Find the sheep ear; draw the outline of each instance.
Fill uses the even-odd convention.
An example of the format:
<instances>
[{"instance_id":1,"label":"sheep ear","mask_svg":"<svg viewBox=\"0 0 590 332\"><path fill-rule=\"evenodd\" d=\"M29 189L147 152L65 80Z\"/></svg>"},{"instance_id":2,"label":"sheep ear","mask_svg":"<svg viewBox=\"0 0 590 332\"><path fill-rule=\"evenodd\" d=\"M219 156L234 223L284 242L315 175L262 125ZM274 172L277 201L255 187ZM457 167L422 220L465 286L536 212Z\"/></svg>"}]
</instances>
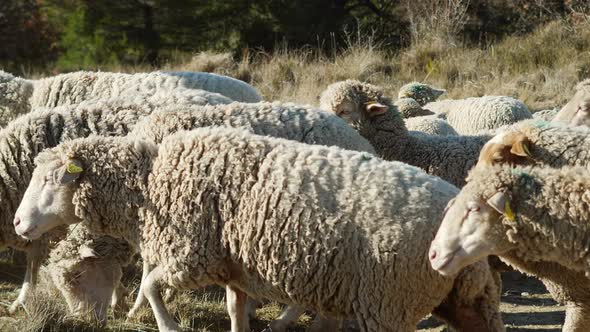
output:
<instances>
[{"instance_id":1,"label":"sheep ear","mask_svg":"<svg viewBox=\"0 0 590 332\"><path fill-rule=\"evenodd\" d=\"M83 169L80 162L76 160L69 160L66 164L59 168L54 171L53 175L53 179L56 184L62 185L66 185L74 181L79 178L79 177L83 171Z\"/></svg>"},{"instance_id":2,"label":"sheep ear","mask_svg":"<svg viewBox=\"0 0 590 332\"><path fill-rule=\"evenodd\" d=\"M366 104L366 110L370 116L373 116L383 114L388 111L388 106L382 104L377 102L371 102Z\"/></svg>"},{"instance_id":3,"label":"sheep ear","mask_svg":"<svg viewBox=\"0 0 590 332\"><path fill-rule=\"evenodd\" d=\"M504 214L507 200L506 196L504 192L498 192L488 199L486 203L491 207L493 208L501 214Z\"/></svg>"},{"instance_id":4,"label":"sheep ear","mask_svg":"<svg viewBox=\"0 0 590 332\"><path fill-rule=\"evenodd\" d=\"M519 135L516 140L512 145L510 152L512 154L523 157L532 157L532 155L529 148L530 143L527 137L523 135Z\"/></svg>"},{"instance_id":5,"label":"sheep ear","mask_svg":"<svg viewBox=\"0 0 590 332\"><path fill-rule=\"evenodd\" d=\"M99 255L91 248L87 246L81 246L79 250L79 253L80 257L84 259L89 258L98 258Z\"/></svg>"}]
</instances>

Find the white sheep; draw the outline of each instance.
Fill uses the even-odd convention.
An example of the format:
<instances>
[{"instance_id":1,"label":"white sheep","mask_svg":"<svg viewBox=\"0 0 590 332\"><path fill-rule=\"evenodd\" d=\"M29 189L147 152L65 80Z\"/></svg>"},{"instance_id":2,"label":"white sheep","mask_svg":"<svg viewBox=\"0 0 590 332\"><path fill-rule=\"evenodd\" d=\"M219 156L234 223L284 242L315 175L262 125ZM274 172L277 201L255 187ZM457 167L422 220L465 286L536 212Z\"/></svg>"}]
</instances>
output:
<instances>
[{"instance_id":1,"label":"white sheep","mask_svg":"<svg viewBox=\"0 0 590 332\"><path fill-rule=\"evenodd\" d=\"M460 135L473 135L486 130L490 130L515 123L519 121L532 118L532 115L525 104L518 100L511 97L503 96L484 96L456 100L452 99L428 103L423 107L443 117Z\"/></svg>"},{"instance_id":2,"label":"white sheep","mask_svg":"<svg viewBox=\"0 0 590 332\"><path fill-rule=\"evenodd\" d=\"M21 78L15 77L11 74L0 70L0 127L3 127L11 120L22 114L29 112L30 108L30 104L29 100L33 93L33 86L32 82Z\"/></svg>"},{"instance_id":3,"label":"white sheep","mask_svg":"<svg viewBox=\"0 0 590 332\"><path fill-rule=\"evenodd\" d=\"M248 129L256 134L265 135L299 141L305 143L332 146L338 146L346 149L374 153L374 147L339 118L329 113L320 111L308 106L300 106L290 103L273 103L263 102L261 103L233 103L229 105L201 106L186 107L182 111L175 106L163 107L140 121L129 135L135 138L146 140L159 144L167 136L178 131L211 126L236 127ZM292 308L282 314L278 320L271 322L270 326L273 331L283 331L293 318L302 312L302 308ZM140 286L140 291L135 303L128 316L133 317L139 308L145 303L145 299L142 295ZM144 278L151 267L145 265ZM316 321L320 326L326 322Z\"/></svg>"},{"instance_id":4,"label":"white sheep","mask_svg":"<svg viewBox=\"0 0 590 332\"><path fill-rule=\"evenodd\" d=\"M126 291L120 282L123 268L131 263L134 252L127 242L107 236L95 236L83 225L70 226L67 237L61 241L50 251L46 271L50 276L53 283L64 297L71 312L77 316L88 314L94 319L101 323L106 323L109 302L116 312L123 312L127 310L125 299Z\"/></svg>"},{"instance_id":5,"label":"white sheep","mask_svg":"<svg viewBox=\"0 0 590 332\"><path fill-rule=\"evenodd\" d=\"M33 169L33 161L36 155L44 149L56 145L61 141L94 134L101 135L126 135L140 118L152 112L163 99L155 96L157 103L151 103L152 97L143 97L137 94L135 102L116 99L65 106L47 110L39 109L18 118L0 131L0 232L0 250L9 247L27 253L27 268L24 282L18 297L8 310L13 313L20 305L24 305L27 295L36 282L39 265L47 254L48 237L34 242L25 241L12 232L14 213L28 183ZM167 101L173 100L179 102L178 107L183 107L182 101L196 102L204 95L200 92L182 93L178 98L171 94L166 96ZM58 239L63 235L56 234ZM199 98L193 98L195 93Z\"/></svg>"},{"instance_id":6,"label":"white sheep","mask_svg":"<svg viewBox=\"0 0 590 332\"><path fill-rule=\"evenodd\" d=\"M4 126L8 121L36 107L52 107L69 104L74 104L93 99L100 99L120 97L127 97L139 94L143 96L149 96L162 92L167 92L187 89L194 90L204 90L222 95L234 101L253 102L261 101L261 98L254 88L248 84L230 77L207 73L179 72L159 72L130 74L102 72L76 72L35 80L28 80L12 76L8 73L0 71L0 126Z\"/></svg>"},{"instance_id":7,"label":"white sheep","mask_svg":"<svg viewBox=\"0 0 590 332\"><path fill-rule=\"evenodd\" d=\"M479 167L470 173L467 183L449 207L431 247L429 256L433 268L445 275L452 275L469 264L491 254L498 255L518 268L523 261L531 269L523 271L538 275L542 279L549 279L557 285L564 284L569 286L564 294L558 294L564 298L572 297L572 302L568 303L566 321L563 331L586 331L590 329L590 316L588 312L590 301L587 275L590 270L588 251L590 216L590 186L588 169L581 167L563 167L559 169L542 167L516 169L509 165Z\"/></svg>"},{"instance_id":8,"label":"white sheep","mask_svg":"<svg viewBox=\"0 0 590 332\"><path fill-rule=\"evenodd\" d=\"M499 291L484 261L463 271L455 282L432 271L428 265L427 250L438 225L438 220L446 204L458 191L455 187L412 166L384 161L369 154L254 135L247 132L224 128L202 128L189 133L179 133L165 139L159 147L134 139L96 137L70 141L39 155L33 178L17 213L20 222L15 231L32 240L59 224L82 221L97 233L122 235L130 244L141 248L142 257L157 267L146 277L144 292L154 310L160 331L177 331L181 330L166 310L159 295L158 284L192 288L214 283L227 285L235 291L238 299L244 298L243 293L316 309L319 313L338 318L356 317L362 331L413 331L420 319L431 311L446 318L452 325L470 331L504 330L498 310ZM44 182L45 174L53 174L52 181ZM237 313L244 302L237 301ZM51 217L49 211L58 212Z\"/></svg>"},{"instance_id":9,"label":"white sheep","mask_svg":"<svg viewBox=\"0 0 590 332\"><path fill-rule=\"evenodd\" d=\"M408 131L416 131L431 135L440 136L457 136L458 134L450 124L444 120L436 117L430 116L422 116L418 117L409 118L404 120L405 125Z\"/></svg>"},{"instance_id":10,"label":"white sheep","mask_svg":"<svg viewBox=\"0 0 590 332\"><path fill-rule=\"evenodd\" d=\"M395 160L419 167L429 173L440 177L459 187L463 185L468 172L476 164L481 148L492 136L435 136L417 132L408 132L403 119L394 106L371 101L375 91L379 91L379 87L353 80L348 80L331 84L321 95L320 108L334 113L345 120L373 145L379 156L387 160Z\"/></svg>"},{"instance_id":11,"label":"white sheep","mask_svg":"<svg viewBox=\"0 0 590 332\"><path fill-rule=\"evenodd\" d=\"M420 117L430 115L434 115L434 113L428 110L422 108L418 102L412 98L400 98L393 103L398 109L401 115L406 119L416 117Z\"/></svg>"},{"instance_id":12,"label":"white sheep","mask_svg":"<svg viewBox=\"0 0 590 332\"><path fill-rule=\"evenodd\" d=\"M483 147L476 167L506 163L514 165L533 165L537 164L552 167L573 166L578 165L590 168L590 130L586 127L572 127L559 123L532 120L517 124L500 132Z\"/></svg>"}]
</instances>

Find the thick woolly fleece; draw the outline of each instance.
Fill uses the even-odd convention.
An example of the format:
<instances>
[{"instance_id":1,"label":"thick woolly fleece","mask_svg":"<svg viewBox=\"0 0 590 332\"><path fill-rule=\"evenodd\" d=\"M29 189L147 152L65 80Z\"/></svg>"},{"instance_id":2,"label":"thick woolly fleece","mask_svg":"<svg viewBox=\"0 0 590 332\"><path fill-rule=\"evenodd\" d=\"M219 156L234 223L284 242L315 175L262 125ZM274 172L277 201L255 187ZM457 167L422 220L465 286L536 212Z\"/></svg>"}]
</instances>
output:
<instances>
[{"instance_id":1,"label":"thick woolly fleece","mask_svg":"<svg viewBox=\"0 0 590 332\"><path fill-rule=\"evenodd\" d=\"M320 101L321 108L347 118L350 125L354 128L373 145L378 155L387 160L396 160L421 168L430 174L435 175L459 187L463 186L468 172L476 163L481 149L492 136L435 136L417 132L408 132L403 119L395 107L389 105L389 110L380 115L370 116L364 107L371 96L367 96L366 91L372 91L377 88L369 84L353 80L348 80L330 85L322 94ZM346 109L350 113L341 113Z\"/></svg>"},{"instance_id":2,"label":"thick woolly fleece","mask_svg":"<svg viewBox=\"0 0 590 332\"><path fill-rule=\"evenodd\" d=\"M558 113L559 112L559 108L554 108L552 109L548 109L539 111L532 114L533 115L533 119L544 121L552 121Z\"/></svg>"},{"instance_id":3,"label":"thick woolly fleece","mask_svg":"<svg viewBox=\"0 0 590 332\"><path fill-rule=\"evenodd\" d=\"M253 135L243 131L224 128L205 128L188 133L184 132L166 138L160 146L157 158L155 146L140 140L98 137L71 141L43 153L38 159L39 167L55 167L75 158L86 169L73 188L73 202L77 216L93 230L103 234L119 234L135 245L141 245L143 259L166 270L163 282L176 287L200 287L207 284L231 284L255 297L271 299L314 309L326 316L357 318L362 331L414 331L419 320L438 306L437 312L465 330L504 330L498 312L499 292L486 263L482 262L463 272L455 283L432 270L428 264L427 253L446 203L458 192L456 188L409 165L384 161L367 153L348 151L333 147L314 146L281 139ZM134 206L141 218L131 212Z\"/></svg>"},{"instance_id":4,"label":"thick woolly fleece","mask_svg":"<svg viewBox=\"0 0 590 332\"><path fill-rule=\"evenodd\" d=\"M454 100L445 100L429 103L423 107L440 115L461 135L474 135L486 130L494 129L526 119L532 118L532 115L525 104L518 100L511 97L503 96L485 96Z\"/></svg>"},{"instance_id":5,"label":"thick woolly fleece","mask_svg":"<svg viewBox=\"0 0 590 332\"><path fill-rule=\"evenodd\" d=\"M199 91L208 95L211 103L227 103L227 99L214 91L209 91L201 87L201 83L184 76L177 76L159 72L134 74L91 72L76 72L63 74L35 81L33 94L30 100L32 107L53 107L61 105L76 104L91 99L95 100L109 98L134 96L135 95L150 96L178 90L183 91L188 89ZM212 96L217 96L220 101L216 102Z\"/></svg>"},{"instance_id":6,"label":"thick woolly fleece","mask_svg":"<svg viewBox=\"0 0 590 332\"><path fill-rule=\"evenodd\" d=\"M98 321L106 321L106 316L113 292L119 287L122 274L122 269L130 263L135 252L127 242L108 236L97 236L92 233L83 225L74 225L69 227L67 238L58 243L55 248L51 250L48 260L47 269L53 283L64 297L72 313L81 314L91 311ZM124 298L117 305L123 306Z\"/></svg>"},{"instance_id":7,"label":"thick woolly fleece","mask_svg":"<svg viewBox=\"0 0 590 332\"><path fill-rule=\"evenodd\" d=\"M165 74L181 78L181 83L185 88L196 89L200 89L221 94L235 101L253 103L262 101L262 97L254 87L243 81L227 76L203 72L163 72Z\"/></svg>"},{"instance_id":8,"label":"thick woolly fleece","mask_svg":"<svg viewBox=\"0 0 590 332\"><path fill-rule=\"evenodd\" d=\"M22 114L29 112L30 108L29 99L33 93L33 85L32 81L26 80L21 78L15 77L9 73L0 70L0 127L4 127L8 122Z\"/></svg>"},{"instance_id":9,"label":"thick woolly fleece","mask_svg":"<svg viewBox=\"0 0 590 332\"><path fill-rule=\"evenodd\" d=\"M259 135L271 136L298 141L305 143L340 147L345 149L375 153L370 143L338 117L311 107L279 102L263 103L233 103L229 105L203 106L188 107L181 111L177 111L175 107L164 107L148 116L139 122L130 135L134 137L159 143L167 136L178 131L213 126L243 128Z\"/></svg>"},{"instance_id":10,"label":"thick woolly fleece","mask_svg":"<svg viewBox=\"0 0 590 332\"><path fill-rule=\"evenodd\" d=\"M65 106L47 110L36 110L13 121L5 128L0 131L0 248L10 247L27 253L28 258L38 263L44 259L48 252L48 241L53 237L60 238L65 235L61 232L50 234L37 241L26 241L15 233L13 223L14 215L31 178L34 167L34 159L41 150L55 146L60 142L90 135L121 136L126 135L140 118L152 112L154 106L147 103L140 105L123 100L113 100L102 102ZM38 253L37 247L41 249Z\"/></svg>"},{"instance_id":11,"label":"thick woolly fleece","mask_svg":"<svg viewBox=\"0 0 590 332\"><path fill-rule=\"evenodd\" d=\"M407 130L412 131L416 131L431 135L440 136L457 136L458 134L450 124L444 120L440 119L435 116L420 116L418 117L408 118L404 120Z\"/></svg>"},{"instance_id":12,"label":"thick woolly fleece","mask_svg":"<svg viewBox=\"0 0 590 332\"><path fill-rule=\"evenodd\" d=\"M586 127L571 127L557 123L537 121L533 121L513 126L510 130L514 130L524 134L530 142L528 149L531 155L526 160L533 163L541 164L557 168L565 166L582 166L590 169L590 130Z\"/></svg>"},{"instance_id":13,"label":"thick woolly fleece","mask_svg":"<svg viewBox=\"0 0 590 332\"><path fill-rule=\"evenodd\" d=\"M434 114L433 112L423 109L417 101L412 98L401 98L396 100L394 104L398 109L403 118L409 119L408 118L425 116Z\"/></svg>"},{"instance_id":14,"label":"thick woolly fleece","mask_svg":"<svg viewBox=\"0 0 590 332\"><path fill-rule=\"evenodd\" d=\"M501 191L507 194L511 209L516 217L512 222L506 218L497 224L505 231L495 233L506 238L518 250L521 258L534 261L542 260L556 262L571 270L586 272L590 271L590 185L589 171L585 167L537 168L513 168L507 164L493 167L479 167L469 174L468 182L457 198L478 196L486 199Z\"/></svg>"}]
</instances>

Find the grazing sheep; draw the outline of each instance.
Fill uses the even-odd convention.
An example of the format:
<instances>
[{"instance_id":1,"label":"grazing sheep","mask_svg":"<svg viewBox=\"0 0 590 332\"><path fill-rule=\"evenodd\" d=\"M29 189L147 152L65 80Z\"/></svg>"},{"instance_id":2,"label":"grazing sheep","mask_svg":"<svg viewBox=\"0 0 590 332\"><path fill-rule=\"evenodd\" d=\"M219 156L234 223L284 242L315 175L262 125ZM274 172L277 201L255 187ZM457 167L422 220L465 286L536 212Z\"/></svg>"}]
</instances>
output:
<instances>
[{"instance_id":1,"label":"grazing sheep","mask_svg":"<svg viewBox=\"0 0 590 332\"><path fill-rule=\"evenodd\" d=\"M417 132L408 132L403 120L399 113L394 106L378 103L368 102L372 100L371 94L379 87L353 80L348 80L330 85L322 94L320 100L320 108L335 113L346 121L373 145L379 156L385 159L401 161L421 168L430 174L436 175L453 184L460 187L464 184L468 171L475 165L481 148L492 136L435 136Z\"/></svg>"},{"instance_id":2,"label":"grazing sheep","mask_svg":"<svg viewBox=\"0 0 590 332\"><path fill-rule=\"evenodd\" d=\"M130 135L159 144L168 135L179 131L211 126L216 126L242 128L249 130L255 134L288 139L305 143L340 147L344 149L374 153L372 145L338 117L330 113L321 111L309 106L300 106L292 103L270 102L263 102L259 103L234 103L227 105L190 106L180 110L175 106L163 107L141 120Z\"/></svg>"},{"instance_id":3,"label":"grazing sheep","mask_svg":"<svg viewBox=\"0 0 590 332\"><path fill-rule=\"evenodd\" d=\"M46 237L38 241L25 241L14 233L13 226L14 213L20 201L32 174L34 159L39 152L46 148L52 147L63 141L93 134L122 136L127 134L141 117L151 113L156 106L143 97L137 99L143 99L143 104L116 99L75 105L63 106L46 110L40 109L22 116L12 122L5 128L0 131L0 199L0 250L8 247L27 253L27 269L24 283L18 297L8 310L13 313L19 305L24 305L27 295L36 282L39 265L47 255L48 241L52 238ZM56 234L55 238L62 238L62 234Z\"/></svg>"},{"instance_id":4,"label":"grazing sheep","mask_svg":"<svg viewBox=\"0 0 590 332\"><path fill-rule=\"evenodd\" d=\"M33 85L30 81L16 77L6 72L0 70L0 127L3 127L11 120L22 114L27 113L30 109L29 99L33 93Z\"/></svg>"},{"instance_id":5,"label":"grazing sheep","mask_svg":"<svg viewBox=\"0 0 590 332\"><path fill-rule=\"evenodd\" d=\"M587 79L577 84L576 91L574 95L567 104L562 107L561 109L553 119L552 121L556 122L560 122L565 124L569 124L576 114L578 110L580 104L586 99L590 97L590 79Z\"/></svg>"},{"instance_id":6,"label":"grazing sheep","mask_svg":"<svg viewBox=\"0 0 590 332\"><path fill-rule=\"evenodd\" d=\"M484 96L482 97L439 101L430 103L424 106L428 110L432 111L448 121L448 122L460 135L474 135L486 130L491 130L523 120L532 118L532 115L525 104L518 100L511 97L503 96Z\"/></svg>"},{"instance_id":7,"label":"grazing sheep","mask_svg":"<svg viewBox=\"0 0 590 332\"><path fill-rule=\"evenodd\" d=\"M397 100L394 104L398 109L403 118L407 119L409 118L425 116L430 115L436 114L426 109L423 109L417 101L411 98L402 98Z\"/></svg>"},{"instance_id":8,"label":"grazing sheep","mask_svg":"<svg viewBox=\"0 0 590 332\"><path fill-rule=\"evenodd\" d=\"M486 263L482 261L463 271L456 280L439 275L428 266L427 250L437 228L440 215L446 204L458 191L455 187L414 167L400 163L384 161L367 153L310 145L224 128L202 128L189 133L183 132L166 138L159 148L140 139L96 137L71 141L38 155L36 172L16 214L20 222L15 231L31 240L60 224L81 220L99 234L118 234L136 247L141 247L143 258L157 267L145 278L144 292L154 310L160 331L178 331L179 327L165 309L158 291L158 284L193 288L213 283L227 285L235 290L238 300L246 294L312 308L322 314L338 318L355 317L363 331L414 331L419 320L431 311L443 316L453 325L467 331L504 330L498 311L499 291ZM53 181L44 182L45 174L53 174ZM240 313L243 302L237 301L236 311Z\"/></svg>"},{"instance_id":9,"label":"grazing sheep","mask_svg":"<svg viewBox=\"0 0 590 332\"><path fill-rule=\"evenodd\" d=\"M59 75L38 80L27 80L16 77L0 70L0 126L4 126L10 120L20 115L30 111L32 107L52 107L69 104L75 104L92 99L100 99L120 97L132 97L137 94L144 96L149 96L162 92L185 90L203 90L215 93L220 97L224 96L234 101L251 102L261 101L260 97L254 88L246 83L230 77L207 73L177 72L166 73L160 72L131 74L96 72L77 72ZM228 103L222 100L216 103Z\"/></svg>"},{"instance_id":10,"label":"grazing sheep","mask_svg":"<svg viewBox=\"0 0 590 332\"><path fill-rule=\"evenodd\" d=\"M456 131L445 121L435 116L429 116L434 114L434 113L424 109L412 98L401 98L394 103L400 113L405 120L405 123L408 130L413 131L418 131L429 134L442 136L453 135L457 135Z\"/></svg>"},{"instance_id":11,"label":"grazing sheep","mask_svg":"<svg viewBox=\"0 0 590 332\"><path fill-rule=\"evenodd\" d=\"M398 93L398 99L405 98L411 98L417 101L421 107L425 105L438 99L442 94L446 93L446 90L442 89L438 89L426 84L418 82L411 82L401 87Z\"/></svg>"},{"instance_id":12,"label":"grazing sheep","mask_svg":"<svg viewBox=\"0 0 590 332\"><path fill-rule=\"evenodd\" d=\"M106 323L107 315L107 308L110 301L115 311L122 312L128 310L124 299L126 292L120 282L123 268L129 264L135 253L127 242L107 236L95 236L83 225L70 226L67 237L56 246L49 254L47 269L52 281L64 297L71 312L78 316L90 313L92 317L102 323Z\"/></svg>"},{"instance_id":13,"label":"grazing sheep","mask_svg":"<svg viewBox=\"0 0 590 332\"><path fill-rule=\"evenodd\" d=\"M556 123L537 121L528 121L513 126L501 132L495 136L483 147L478 160L477 167L488 165L508 163L514 165L521 165L540 164L553 167L572 166L576 165L590 167L590 130L585 127L571 127Z\"/></svg>"},{"instance_id":14,"label":"grazing sheep","mask_svg":"<svg viewBox=\"0 0 590 332\"><path fill-rule=\"evenodd\" d=\"M405 119L405 125L408 131L418 131L426 134L438 136L457 136L458 134L449 123L444 120L435 117L429 116L420 116L422 117L417 117Z\"/></svg>"}]
</instances>

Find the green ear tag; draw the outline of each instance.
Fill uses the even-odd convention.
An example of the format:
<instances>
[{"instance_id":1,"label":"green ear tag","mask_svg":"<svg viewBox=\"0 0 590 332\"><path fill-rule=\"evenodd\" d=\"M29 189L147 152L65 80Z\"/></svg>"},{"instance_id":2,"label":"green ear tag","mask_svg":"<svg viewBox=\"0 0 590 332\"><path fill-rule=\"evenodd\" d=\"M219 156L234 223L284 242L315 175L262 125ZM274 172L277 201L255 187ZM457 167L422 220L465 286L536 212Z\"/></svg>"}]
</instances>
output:
<instances>
[{"instance_id":1,"label":"green ear tag","mask_svg":"<svg viewBox=\"0 0 590 332\"><path fill-rule=\"evenodd\" d=\"M505 205L505 209L504 213L507 219L511 221L515 221L515 216L511 208L508 200L506 200Z\"/></svg>"},{"instance_id":2,"label":"green ear tag","mask_svg":"<svg viewBox=\"0 0 590 332\"><path fill-rule=\"evenodd\" d=\"M66 172L70 174L75 174L83 172L83 170L81 167L77 166L76 165L72 163L68 163L66 166Z\"/></svg>"}]
</instances>

